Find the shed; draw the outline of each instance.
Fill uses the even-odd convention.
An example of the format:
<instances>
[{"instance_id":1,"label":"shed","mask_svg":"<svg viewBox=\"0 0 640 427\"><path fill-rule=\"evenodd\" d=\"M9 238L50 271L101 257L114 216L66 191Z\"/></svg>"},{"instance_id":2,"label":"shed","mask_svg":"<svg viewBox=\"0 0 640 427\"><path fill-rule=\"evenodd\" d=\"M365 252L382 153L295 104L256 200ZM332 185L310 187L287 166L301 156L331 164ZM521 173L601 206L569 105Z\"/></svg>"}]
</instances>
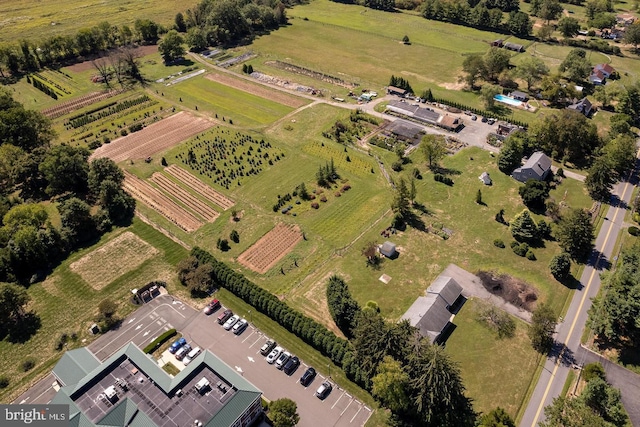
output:
<instances>
[{"instance_id":1,"label":"shed","mask_svg":"<svg viewBox=\"0 0 640 427\"><path fill-rule=\"evenodd\" d=\"M533 179L541 181L547 178L551 170L551 159L539 150L538 152L533 153L523 166L514 170L512 176L520 182L525 182L530 179Z\"/></svg>"},{"instance_id":2,"label":"shed","mask_svg":"<svg viewBox=\"0 0 640 427\"><path fill-rule=\"evenodd\" d=\"M508 42L506 43L504 43L504 48L510 50L518 52L524 52L525 50L524 46L519 44Z\"/></svg>"},{"instance_id":3,"label":"shed","mask_svg":"<svg viewBox=\"0 0 640 427\"><path fill-rule=\"evenodd\" d=\"M515 99L525 102L529 99L529 97L526 93L519 91L514 91L510 93L510 96Z\"/></svg>"},{"instance_id":4,"label":"shed","mask_svg":"<svg viewBox=\"0 0 640 427\"><path fill-rule=\"evenodd\" d=\"M388 258L394 258L398 256L398 253L396 249L396 245L391 242L387 241L382 245L380 246L379 251L381 254Z\"/></svg>"},{"instance_id":5,"label":"shed","mask_svg":"<svg viewBox=\"0 0 640 427\"><path fill-rule=\"evenodd\" d=\"M492 45L490 46L499 47L503 47L503 43L504 43L503 39L497 39L489 43Z\"/></svg>"},{"instance_id":6,"label":"shed","mask_svg":"<svg viewBox=\"0 0 640 427\"><path fill-rule=\"evenodd\" d=\"M391 95L395 95L403 97L407 95L407 90L392 86L388 86L387 89L387 93Z\"/></svg>"},{"instance_id":7,"label":"shed","mask_svg":"<svg viewBox=\"0 0 640 427\"><path fill-rule=\"evenodd\" d=\"M483 183L485 185L492 185L492 181L488 173L485 170L479 177L479 178Z\"/></svg>"}]
</instances>

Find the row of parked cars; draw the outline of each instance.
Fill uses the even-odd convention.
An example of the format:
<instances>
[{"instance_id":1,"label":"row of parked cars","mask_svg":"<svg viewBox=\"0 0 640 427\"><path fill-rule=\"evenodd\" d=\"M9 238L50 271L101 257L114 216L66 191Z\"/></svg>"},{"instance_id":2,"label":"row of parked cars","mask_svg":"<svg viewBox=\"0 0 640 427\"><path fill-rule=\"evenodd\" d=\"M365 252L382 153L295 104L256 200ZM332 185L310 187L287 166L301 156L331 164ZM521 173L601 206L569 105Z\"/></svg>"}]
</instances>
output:
<instances>
[{"instance_id":1,"label":"row of parked cars","mask_svg":"<svg viewBox=\"0 0 640 427\"><path fill-rule=\"evenodd\" d=\"M187 365L196 357L202 352L200 347L191 348L193 347L188 343L184 337L181 337L172 344L169 349L169 352L175 356L176 360L182 361L185 366Z\"/></svg>"},{"instance_id":2,"label":"row of parked cars","mask_svg":"<svg viewBox=\"0 0 640 427\"><path fill-rule=\"evenodd\" d=\"M267 362L276 366L277 369L281 370L286 374L290 376L297 370L300 365L300 361L298 357L290 353L277 344L274 340L268 339L266 343L261 347L260 352L265 357ZM246 319L234 314L231 309L225 309L217 318L218 324L222 325L225 330L232 330L234 334L239 335L248 327L248 323ZM313 367L309 367L303 374L300 379L300 383L305 387L309 386L313 381L317 374ZM320 399L324 399L329 395L332 390L332 384L328 381L324 381L316 391L315 395ZM207 315L212 314L223 306L217 299L213 299L202 311Z\"/></svg>"},{"instance_id":3,"label":"row of parked cars","mask_svg":"<svg viewBox=\"0 0 640 427\"><path fill-rule=\"evenodd\" d=\"M268 339L259 351L266 359L267 363L275 365L277 369L281 370L286 374L290 376L295 372L300 365L300 361L298 357L285 350L272 339ZM307 388L316 377L317 373L313 367L309 367L300 378L300 384ZM332 384L328 381L324 381L316 391L315 395L321 399L327 398L332 389Z\"/></svg>"}]
</instances>

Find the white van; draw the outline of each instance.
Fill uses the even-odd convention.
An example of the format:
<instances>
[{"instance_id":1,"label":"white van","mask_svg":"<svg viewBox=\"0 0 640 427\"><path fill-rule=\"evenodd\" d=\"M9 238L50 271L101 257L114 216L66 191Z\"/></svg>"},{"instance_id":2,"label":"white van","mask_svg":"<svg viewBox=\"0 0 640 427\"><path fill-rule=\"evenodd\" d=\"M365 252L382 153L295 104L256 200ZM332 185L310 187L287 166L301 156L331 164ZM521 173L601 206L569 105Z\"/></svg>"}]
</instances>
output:
<instances>
[{"instance_id":1,"label":"white van","mask_svg":"<svg viewBox=\"0 0 640 427\"><path fill-rule=\"evenodd\" d=\"M201 350L199 347L196 347L189 352L184 359L183 362L185 366L189 364L192 360L200 354Z\"/></svg>"}]
</instances>

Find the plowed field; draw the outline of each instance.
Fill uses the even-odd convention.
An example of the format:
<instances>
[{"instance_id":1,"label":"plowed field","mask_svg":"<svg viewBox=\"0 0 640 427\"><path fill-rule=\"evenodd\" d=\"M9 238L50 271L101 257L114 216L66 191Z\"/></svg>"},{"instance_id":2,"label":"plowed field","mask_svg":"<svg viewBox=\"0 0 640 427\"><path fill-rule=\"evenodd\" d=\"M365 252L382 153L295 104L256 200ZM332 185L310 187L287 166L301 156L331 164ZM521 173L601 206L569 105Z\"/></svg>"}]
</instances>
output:
<instances>
[{"instance_id":1,"label":"plowed field","mask_svg":"<svg viewBox=\"0 0 640 427\"><path fill-rule=\"evenodd\" d=\"M208 200L226 210L233 206L235 202L212 188L203 182L195 176L187 171L176 165L171 165L164 169L167 173L181 181L182 183L191 188Z\"/></svg>"},{"instance_id":2,"label":"plowed field","mask_svg":"<svg viewBox=\"0 0 640 427\"><path fill-rule=\"evenodd\" d=\"M298 226L288 224L280 223L256 242L238 257L238 262L250 269L261 274L266 272L295 247L296 244L301 240L303 236Z\"/></svg>"}]
</instances>

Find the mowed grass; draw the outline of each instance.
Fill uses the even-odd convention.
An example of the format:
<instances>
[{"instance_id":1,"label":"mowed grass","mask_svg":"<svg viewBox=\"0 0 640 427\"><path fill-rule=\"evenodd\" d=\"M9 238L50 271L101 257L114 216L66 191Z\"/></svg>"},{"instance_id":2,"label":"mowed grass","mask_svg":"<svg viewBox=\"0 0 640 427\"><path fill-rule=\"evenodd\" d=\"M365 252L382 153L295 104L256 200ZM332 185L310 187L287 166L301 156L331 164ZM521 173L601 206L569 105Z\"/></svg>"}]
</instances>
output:
<instances>
[{"instance_id":1,"label":"mowed grass","mask_svg":"<svg viewBox=\"0 0 640 427\"><path fill-rule=\"evenodd\" d=\"M232 121L235 126L246 127L257 127L269 124L294 110L284 105L207 79L202 76L198 76L168 87L158 84L157 89L162 91L167 98L188 108L206 111L213 116L217 115L218 120Z\"/></svg>"},{"instance_id":2,"label":"mowed grass","mask_svg":"<svg viewBox=\"0 0 640 427\"><path fill-rule=\"evenodd\" d=\"M179 1L175 0L154 1L150 0L107 0L103 1L65 0L63 8L59 2L32 0L19 0L15 1L0 2L0 41L5 42L26 38L36 41L41 38L64 34L73 36L80 28L89 28L103 21L107 21L113 25L127 24L133 29L135 19L150 19L166 26L171 25L177 12L182 12L198 3L196 0Z\"/></svg>"},{"instance_id":3,"label":"mowed grass","mask_svg":"<svg viewBox=\"0 0 640 427\"><path fill-rule=\"evenodd\" d=\"M30 286L28 292L32 299L29 307L39 315L42 324L36 335L25 343L10 343L5 340L0 342L0 354L6 355L0 361L0 371L11 379L9 387L0 391L0 401L7 402L12 401L32 382L49 371L62 354L54 349L60 333L78 333L78 340L69 343L69 349L85 345L94 338L87 330L98 313L97 306L105 298L113 299L119 306L118 315L124 317L136 308L129 303L130 290L142 286L152 280L165 280L172 286L176 286L177 279L174 266L188 254L185 249L168 239L145 223L135 219L130 227L116 230L103 236L98 243L74 253L51 273L45 281ZM107 244L128 231L158 250L157 254L146 260L138 267L118 277L99 291L70 269L71 264ZM24 374L19 368L20 363L28 357L36 358L36 368Z\"/></svg>"},{"instance_id":4,"label":"mowed grass","mask_svg":"<svg viewBox=\"0 0 640 427\"><path fill-rule=\"evenodd\" d=\"M480 306L476 300L472 299L467 301L453 322L457 327L445 345L453 360L459 363L463 381L467 389L467 396L473 399L473 404L476 411L486 413L498 406L502 407L515 419L520 411L524 409L526 393L535 371L540 356L532 349L527 333L527 324L515 318L517 327L514 338L499 339L496 334L476 319ZM509 357L495 357L501 355Z\"/></svg>"}]
</instances>

